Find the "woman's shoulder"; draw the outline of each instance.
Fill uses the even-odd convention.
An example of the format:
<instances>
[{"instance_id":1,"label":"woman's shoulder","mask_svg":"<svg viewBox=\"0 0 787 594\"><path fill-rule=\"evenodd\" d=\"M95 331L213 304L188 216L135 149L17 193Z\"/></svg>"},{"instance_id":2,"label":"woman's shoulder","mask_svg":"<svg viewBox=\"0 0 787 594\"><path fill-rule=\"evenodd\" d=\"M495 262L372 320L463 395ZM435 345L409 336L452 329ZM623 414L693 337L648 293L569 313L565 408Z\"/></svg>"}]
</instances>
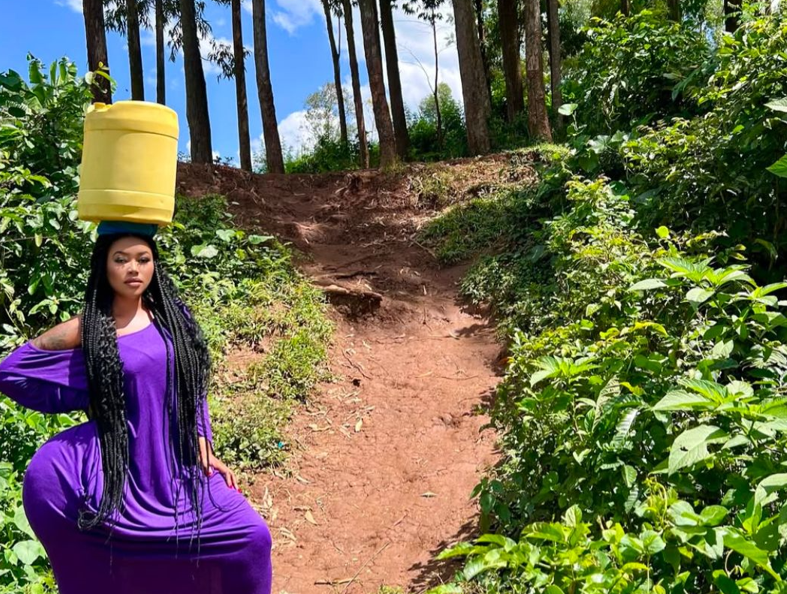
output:
<instances>
[{"instance_id":1,"label":"woman's shoulder","mask_svg":"<svg viewBox=\"0 0 787 594\"><path fill-rule=\"evenodd\" d=\"M81 316L75 316L70 319L57 325L30 341L33 346L40 350L53 351L73 349L81 346Z\"/></svg>"}]
</instances>

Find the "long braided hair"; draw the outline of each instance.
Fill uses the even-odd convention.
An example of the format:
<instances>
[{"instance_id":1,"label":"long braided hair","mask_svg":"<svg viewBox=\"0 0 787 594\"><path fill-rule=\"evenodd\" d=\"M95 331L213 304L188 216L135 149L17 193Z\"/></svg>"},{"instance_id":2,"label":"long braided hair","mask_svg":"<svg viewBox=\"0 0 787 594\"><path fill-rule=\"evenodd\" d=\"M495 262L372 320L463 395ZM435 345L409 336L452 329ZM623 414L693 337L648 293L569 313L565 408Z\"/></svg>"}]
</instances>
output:
<instances>
[{"instance_id":1,"label":"long braided hair","mask_svg":"<svg viewBox=\"0 0 787 594\"><path fill-rule=\"evenodd\" d=\"M152 311L161 331L167 330L174 346L174 379L171 371L169 345L167 339L167 363L168 409L171 417L177 416L176 430L170 432L172 443L186 480L176 480L176 503L174 511L177 529L181 485L185 483L196 519L195 526L198 534L202 524L202 495L204 484L199 468L198 415L204 408L211 364L208 348L200 327L188 313L171 279L161 267L158 249L152 238L134 233L99 235L92 254L90 274L86 290L81 329L82 348L85 358L90 398L89 417L97 422L104 477L103 491L96 514L82 509L79 520L79 529L88 530L105 523L114 526L114 513L124 510L124 492L129 462L129 434L127 422L122 363L119 354L115 322L112 313L114 293L107 276L107 264L110 247L116 240L130 236L145 240L153 254L154 272L150 283L142 296L144 304Z\"/></svg>"}]
</instances>

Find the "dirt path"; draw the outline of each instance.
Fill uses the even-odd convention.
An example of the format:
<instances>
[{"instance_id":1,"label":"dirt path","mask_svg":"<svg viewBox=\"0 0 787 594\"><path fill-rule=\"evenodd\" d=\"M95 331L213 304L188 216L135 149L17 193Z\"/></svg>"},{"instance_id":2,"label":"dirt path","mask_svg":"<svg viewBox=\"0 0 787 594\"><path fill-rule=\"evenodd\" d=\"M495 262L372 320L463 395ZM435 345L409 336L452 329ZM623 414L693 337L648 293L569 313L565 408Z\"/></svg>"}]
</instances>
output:
<instances>
[{"instance_id":1,"label":"dirt path","mask_svg":"<svg viewBox=\"0 0 787 594\"><path fill-rule=\"evenodd\" d=\"M299 445L291 460L292 477L264 475L257 482L251 495L266 517L274 539L274 594L322 593L373 594L382 585L399 586L408 592L420 592L449 578L458 566L431 561L442 548L475 533L478 505L468 497L487 466L495 463L494 434L480 429L488 419L474 410L491 395L499 377L496 362L501 350L487 321L460 307L456 284L463 272L462 268L440 269L429 251L413 241L416 223L425 213L414 208L403 186L369 172L345 176L241 178L237 173L189 170L189 193L211 190L226 194L240 223L274 232L298 246L310 258L300 266L319 284L325 287L333 305L337 329L331 353L331 368L338 380L323 385L307 406L296 415L289 430L290 441Z\"/></svg>"}]
</instances>

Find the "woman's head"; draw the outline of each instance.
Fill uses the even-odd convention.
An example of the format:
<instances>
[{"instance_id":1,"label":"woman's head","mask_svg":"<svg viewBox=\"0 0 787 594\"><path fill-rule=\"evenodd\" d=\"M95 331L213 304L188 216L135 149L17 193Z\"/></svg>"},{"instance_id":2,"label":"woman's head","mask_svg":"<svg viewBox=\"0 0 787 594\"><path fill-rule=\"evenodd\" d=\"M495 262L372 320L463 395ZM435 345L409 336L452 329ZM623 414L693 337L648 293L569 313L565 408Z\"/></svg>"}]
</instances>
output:
<instances>
[{"instance_id":1,"label":"woman's head","mask_svg":"<svg viewBox=\"0 0 787 594\"><path fill-rule=\"evenodd\" d=\"M86 530L110 519L114 511L122 508L129 452L122 362L120 358L112 306L116 296L131 297L138 296L153 314L156 324L171 337L172 350L167 340L167 386L171 387L166 395L168 408L177 420L177 431L171 432L174 452L191 477L190 496L198 517L197 529L201 522L200 473L195 471L198 461L197 415L204 405L210 373L210 358L206 342L199 327L189 315L173 283L161 266L156 241L144 235L129 233L99 235L94 247L82 318L81 334L90 394L90 418L96 421L101 448L104 486L99 508L96 514L82 514L79 526Z\"/></svg>"},{"instance_id":2,"label":"woman's head","mask_svg":"<svg viewBox=\"0 0 787 594\"><path fill-rule=\"evenodd\" d=\"M151 282L155 270L154 253L155 245L152 240L142 236L126 235L113 240L107 249L106 270L108 282L115 294L122 297L139 298L144 294Z\"/></svg>"}]
</instances>

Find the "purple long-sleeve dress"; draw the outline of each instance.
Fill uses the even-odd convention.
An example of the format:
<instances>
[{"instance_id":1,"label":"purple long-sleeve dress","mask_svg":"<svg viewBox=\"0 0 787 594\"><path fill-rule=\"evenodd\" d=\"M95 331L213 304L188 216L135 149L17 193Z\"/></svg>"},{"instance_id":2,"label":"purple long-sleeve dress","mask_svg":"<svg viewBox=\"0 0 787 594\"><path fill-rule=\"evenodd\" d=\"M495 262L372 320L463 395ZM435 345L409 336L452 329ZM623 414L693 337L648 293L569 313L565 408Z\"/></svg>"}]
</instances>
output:
<instances>
[{"instance_id":1,"label":"purple long-sleeve dress","mask_svg":"<svg viewBox=\"0 0 787 594\"><path fill-rule=\"evenodd\" d=\"M103 475L96 421L89 421L68 429L48 440L34 455L24 476L23 504L31 525L48 553L61 594L269 594L271 590L271 535L265 522L240 493L228 487L220 472L204 479L203 516L199 552L191 537L195 516L183 487L176 505L175 459L169 439L171 420L166 401L166 340L172 345L169 333L153 322L144 329L118 337L119 353L123 364L129 443L129 465L125 495L125 510L118 517L111 536L105 527L83 532L76 526L80 508L97 511L103 487ZM89 400L84 356L81 347L57 351L43 351L28 342L0 362L0 392L26 407L49 414L87 409ZM213 442L207 408L202 411L199 433ZM176 539L175 506L180 516Z\"/></svg>"}]
</instances>

